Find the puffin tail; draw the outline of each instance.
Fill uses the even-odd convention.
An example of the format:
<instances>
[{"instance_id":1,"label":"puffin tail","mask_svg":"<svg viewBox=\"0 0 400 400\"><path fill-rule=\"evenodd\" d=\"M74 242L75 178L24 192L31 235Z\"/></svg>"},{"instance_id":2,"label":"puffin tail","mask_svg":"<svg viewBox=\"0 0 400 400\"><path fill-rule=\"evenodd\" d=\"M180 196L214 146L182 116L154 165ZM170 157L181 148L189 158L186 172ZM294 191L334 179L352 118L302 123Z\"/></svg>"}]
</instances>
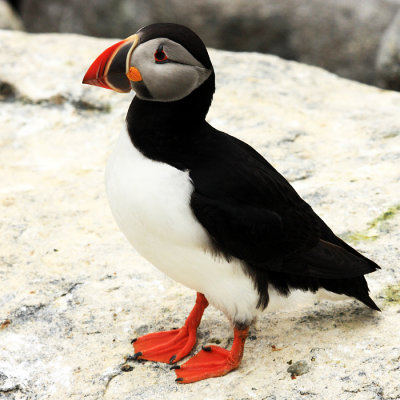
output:
<instances>
[{"instance_id":1,"label":"puffin tail","mask_svg":"<svg viewBox=\"0 0 400 400\"><path fill-rule=\"evenodd\" d=\"M367 283L365 277L363 277L359 279L363 281L364 281L365 287L365 289L361 292L357 292L353 295L356 299L360 301L372 309L377 311L381 311L381 310L371 298L369 295L369 291Z\"/></svg>"},{"instance_id":2,"label":"puffin tail","mask_svg":"<svg viewBox=\"0 0 400 400\"><path fill-rule=\"evenodd\" d=\"M327 279L321 279L320 282L321 287L329 291L329 293L322 292L318 293L318 297L331 300L343 300L344 296L352 297L358 300L370 308L377 311L381 311L380 309L372 299L369 295L369 290L367 282L364 276L348 279L337 279L333 280Z\"/></svg>"},{"instance_id":3,"label":"puffin tail","mask_svg":"<svg viewBox=\"0 0 400 400\"><path fill-rule=\"evenodd\" d=\"M372 299L368 296L366 296L365 299L361 300L360 298L359 300L372 309L380 312L381 310Z\"/></svg>"},{"instance_id":4,"label":"puffin tail","mask_svg":"<svg viewBox=\"0 0 400 400\"><path fill-rule=\"evenodd\" d=\"M310 276L318 277L323 288L335 293L353 297L372 309L380 311L379 307L375 303L369 295L369 290L365 275L375 271L380 268L376 263L357 252L349 246L346 248L320 239L320 243L303 256L304 260L308 263ZM349 249L353 250L350 253Z\"/></svg>"}]
</instances>

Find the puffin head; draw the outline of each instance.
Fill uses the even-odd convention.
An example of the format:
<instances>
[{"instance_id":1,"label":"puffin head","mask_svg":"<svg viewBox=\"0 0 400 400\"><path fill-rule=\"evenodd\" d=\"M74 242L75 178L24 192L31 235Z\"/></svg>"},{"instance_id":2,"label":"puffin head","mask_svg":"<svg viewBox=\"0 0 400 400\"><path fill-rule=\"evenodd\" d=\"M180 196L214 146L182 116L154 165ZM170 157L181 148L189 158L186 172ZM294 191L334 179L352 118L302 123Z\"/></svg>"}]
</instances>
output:
<instances>
[{"instance_id":1,"label":"puffin head","mask_svg":"<svg viewBox=\"0 0 400 400\"><path fill-rule=\"evenodd\" d=\"M206 47L202 41L195 33L185 26L169 23L157 23L142 28L134 34L110 47L100 54L87 71L83 79L83 83L98 86L127 94L131 90L135 91L137 97L142 100L161 102L170 102L180 100L186 97L207 81L214 78L213 68Z\"/></svg>"}]
</instances>

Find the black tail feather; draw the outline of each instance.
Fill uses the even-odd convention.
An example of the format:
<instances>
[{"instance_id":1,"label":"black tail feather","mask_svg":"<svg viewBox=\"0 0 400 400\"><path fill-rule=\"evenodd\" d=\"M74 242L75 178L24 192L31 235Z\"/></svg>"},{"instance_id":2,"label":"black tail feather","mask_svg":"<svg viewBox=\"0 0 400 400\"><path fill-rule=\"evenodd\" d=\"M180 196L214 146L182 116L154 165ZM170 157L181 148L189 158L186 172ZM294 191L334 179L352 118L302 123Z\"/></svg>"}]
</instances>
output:
<instances>
[{"instance_id":1,"label":"black tail feather","mask_svg":"<svg viewBox=\"0 0 400 400\"><path fill-rule=\"evenodd\" d=\"M321 286L325 289L338 294L343 294L354 298L358 300L367 306L377 311L381 311L369 295L369 290L367 282L364 276L349 279L331 280L321 279L320 282Z\"/></svg>"},{"instance_id":2,"label":"black tail feather","mask_svg":"<svg viewBox=\"0 0 400 400\"><path fill-rule=\"evenodd\" d=\"M338 279L325 279L306 276L294 275L281 272L267 271L248 266L247 270L252 277L259 294L259 302L258 306L262 309L266 308L269 302L268 289L269 284L273 286L281 295L288 296L291 290L296 289L314 292L322 288L334 293L355 298L367 306L377 311L381 311L374 301L370 298L368 285L364 276Z\"/></svg>"}]
</instances>

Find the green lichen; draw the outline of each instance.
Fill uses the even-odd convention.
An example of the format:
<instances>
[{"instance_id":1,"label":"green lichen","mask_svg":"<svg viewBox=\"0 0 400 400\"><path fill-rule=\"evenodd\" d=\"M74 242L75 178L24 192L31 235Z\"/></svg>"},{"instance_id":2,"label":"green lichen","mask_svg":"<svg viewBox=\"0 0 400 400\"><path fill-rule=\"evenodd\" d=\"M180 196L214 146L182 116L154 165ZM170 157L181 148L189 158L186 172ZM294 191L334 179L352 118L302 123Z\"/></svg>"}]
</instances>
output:
<instances>
[{"instance_id":1,"label":"green lichen","mask_svg":"<svg viewBox=\"0 0 400 400\"><path fill-rule=\"evenodd\" d=\"M356 232L352 233L349 233L342 235L342 240L351 242L355 244L360 243L358 242L372 241L376 240L378 237L378 235L368 235L367 233L363 232Z\"/></svg>"},{"instance_id":2,"label":"green lichen","mask_svg":"<svg viewBox=\"0 0 400 400\"><path fill-rule=\"evenodd\" d=\"M394 130L396 131L390 132L382 137L385 139L389 139L394 138L398 136L399 136L400 132L398 130Z\"/></svg>"},{"instance_id":3,"label":"green lichen","mask_svg":"<svg viewBox=\"0 0 400 400\"><path fill-rule=\"evenodd\" d=\"M388 220L389 219L393 218L400 210L400 203L393 206L370 222L368 224L368 229L370 229L377 228L379 224Z\"/></svg>"},{"instance_id":4,"label":"green lichen","mask_svg":"<svg viewBox=\"0 0 400 400\"><path fill-rule=\"evenodd\" d=\"M367 224L367 229L363 231L355 232L349 232L342 235L342 239L356 244L360 242L370 241L374 241L379 237L376 231L380 230L388 220L392 219L400 210L400 203L389 208L384 212L372 220ZM375 230L375 232L369 232L372 230Z\"/></svg>"},{"instance_id":5,"label":"green lichen","mask_svg":"<svg viewBox=\"0 0 400 400\"><path fill-rule=\"evenodd\" d=\"M393 285L388 286L385 290L384 295L386 303L394 305L395 304L400 304L400 282L399 284Z\"/></svg>"}]
</instances>

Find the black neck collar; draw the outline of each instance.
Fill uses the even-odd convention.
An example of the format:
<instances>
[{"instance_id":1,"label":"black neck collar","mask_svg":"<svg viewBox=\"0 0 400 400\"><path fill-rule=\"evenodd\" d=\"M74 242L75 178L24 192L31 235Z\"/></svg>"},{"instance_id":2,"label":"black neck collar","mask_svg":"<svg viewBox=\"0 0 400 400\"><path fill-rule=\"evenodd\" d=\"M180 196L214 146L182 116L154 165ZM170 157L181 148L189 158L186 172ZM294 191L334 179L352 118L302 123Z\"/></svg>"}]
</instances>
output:
<instances>
[{"instance_id":1,"label":"black neck collar","mask_svg":"<svg viewBox=\"0 0 400 400\"><path fill-rule=\"evenodd\" d=\"M158 102L142 100L136 97L131 102L126 119L128 132L134 146L147 157L157 161L165 162L183 170L189 168L190 156L197 141L196 138L201 134L202 128L206 123L205 118L212 101L213 94L215 89L215 80L214 71L203 84L184 99L173 102Z\"/></svg>"}]
</instances>

